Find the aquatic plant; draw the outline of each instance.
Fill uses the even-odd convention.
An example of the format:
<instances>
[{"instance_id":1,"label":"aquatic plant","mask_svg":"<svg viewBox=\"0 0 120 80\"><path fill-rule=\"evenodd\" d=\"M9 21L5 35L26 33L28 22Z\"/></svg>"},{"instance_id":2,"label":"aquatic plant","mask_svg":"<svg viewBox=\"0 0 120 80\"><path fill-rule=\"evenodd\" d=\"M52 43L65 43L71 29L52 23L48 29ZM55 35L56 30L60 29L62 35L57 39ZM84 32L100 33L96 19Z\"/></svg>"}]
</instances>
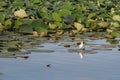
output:
<instances>
[{"instance_id":1,"label":"aquatic plant","mask_svg":"<svg viewBox=\"0 0 120 80\"><path fill-rule=\"evenodd\" d=\"M91 32L98 31L98 32L102 31L107 32L106 30L112 27L116 29L112 31L116 31L120 30L120 23L119 19L120 15L119 16L120 8L120 4L119 6L120 1L118 0L89 0L91 1L85 0L62 0L57 0L59 1L53 0L6 0L4 1L0 1L0 31L9 30L9 31L13 31L15 30L21 33L31 33L33 26L37 31L39 33L43 32L47 33L52 31L56 32L59 30L63 30L63 32L69 28L70 29L74 29L73 32L78 33L80 33L86 31ZM76 23L83 26L81 31L81 26L78 27L74 26L72 26Z\"/></svg>"}]
</instances>

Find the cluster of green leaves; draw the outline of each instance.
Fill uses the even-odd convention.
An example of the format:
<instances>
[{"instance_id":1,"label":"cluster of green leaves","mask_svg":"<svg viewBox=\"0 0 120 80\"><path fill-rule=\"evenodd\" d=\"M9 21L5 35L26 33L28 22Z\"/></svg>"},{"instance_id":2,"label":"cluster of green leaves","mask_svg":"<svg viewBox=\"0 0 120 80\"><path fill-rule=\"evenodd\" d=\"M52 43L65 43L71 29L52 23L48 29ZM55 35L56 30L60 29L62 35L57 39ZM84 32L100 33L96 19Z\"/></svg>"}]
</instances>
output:
<instances>
[{"instance_id":1,"label":"cluster of green leaves","mask_svg":"<svg viewBox=\"0 0 120 80\"><path fill-rule=\"evenodd\" d=\"M13 28L18 29L18 30L27 32L32 31L33 26L36 30L37 28L38 32L45 31L47 32L48 26L49 28L48 24L51 23L55 24L57 27L57 29L63 29L72 27L73 23L76 22L83 24L88 31L105 31L107 28L112 27L116 27L115 25L111 25L111 23L115 22L118 24L116 28L120 29L120 22L118 21L113 20L112 17L115 15L119 15L120 11L120 1L118 0L4 0L0 0L0 23L5 27L1 27L1 25L0 24L0 29L5 28L3 29L8 29ZM14 16L14 12L20 9L24 9L27 13L30 16L26 17L28 18L20 19Z\"/></svg>"}]
</instances>

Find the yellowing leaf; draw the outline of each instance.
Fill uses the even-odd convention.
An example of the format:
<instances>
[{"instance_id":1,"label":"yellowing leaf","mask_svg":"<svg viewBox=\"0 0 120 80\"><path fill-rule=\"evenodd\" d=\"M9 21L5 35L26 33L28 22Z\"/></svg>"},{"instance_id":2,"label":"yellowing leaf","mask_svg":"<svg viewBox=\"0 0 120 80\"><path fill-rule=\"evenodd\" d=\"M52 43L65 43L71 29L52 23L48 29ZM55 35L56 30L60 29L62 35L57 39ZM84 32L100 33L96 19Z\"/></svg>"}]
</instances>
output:
<instances>
[{"instance_id":1,"label":"yellowing leaf","mask_svg":"<svg viewBox=\"0 0 120 80\"><path fill-rule=\"evenodd\" d=\"M4 29L5 25L4 27L0 22L0 31Z\"/></svg>"},{"instance_id":2,"label":"yellowing leaf","mask_svg":"<svg viewBox=\"0 0 120 80\"><path fill-rule=\"evenodd\" d=\"M101 22L97 24L102 27L106 27L110 25L110 23L108 22Z\"/></svg>"},{"instance_id":3,"label":"yellowing leaf","mask_svg":"<svg viewBox=\"0 0 120 80\"><path fill-rule=\"evenodd\" d=\"M108 28L108 29L105 30L109 33L112 33L113 31L113 30Z\"/></svg>"},{"instance_id":4,"label":"yellowing leaf","mask_svg":"<svg viewBox=\"0 0 120 80\"><path fill-rule=\"evenodd\" d=\"M118 22L111 22L111 25L115 27L119 27L120 26Z\"/></svg>"},{"instance_id":5,"label":"yellowing leaf","mask_svg":"<svg viewBox=\"0 0 120 80\"><path fill-rule=\"evenodd\" d=\"M79 31L83 30L81 29L84 28L84 25L83 25L79 23L75 22L74 25L75 28Z\"/></svg>"},{"instance_id":6,"label":"yellowing leaf","mask_svg":"<svg viewBox=\"0 0 120 80\"><path fill-rule=\"evenodd\" d=\"M52 29L56 29L57 27L57 25L53 23L49 23L49 28Z\"/></svg>"},{"instance_id":7,"label":"yellowing leaf","mask_svg":"<svg viewBox=\"0 0 120 80\"><path fill-rule=\"evenodd\" d=\"M111 18L116 21L120 21L120 15L115 15Z\"/></svg>"},{"instance_id":8,"label":"yellowing leaf","mask_svg":"<svg viewBox=\"0 0 120 80\"><path fill-rule=\"evenodd\" d=\"M14 12L14 14L16 17L23 18L28 16L25 11L26 10L21 9L19 10Z\"/></svg>"}]
</instances>

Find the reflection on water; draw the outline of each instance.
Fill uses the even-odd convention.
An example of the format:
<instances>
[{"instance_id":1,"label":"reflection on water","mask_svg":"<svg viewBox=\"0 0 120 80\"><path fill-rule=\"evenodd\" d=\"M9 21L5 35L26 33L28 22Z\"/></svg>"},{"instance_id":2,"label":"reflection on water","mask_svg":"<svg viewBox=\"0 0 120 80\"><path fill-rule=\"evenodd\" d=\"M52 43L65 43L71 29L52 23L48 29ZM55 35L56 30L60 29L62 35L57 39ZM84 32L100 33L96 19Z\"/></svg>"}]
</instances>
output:
<instances>
[{"instance_id":1,"label":"reflection on water","mask_svg":"<svg viewBox=\"0 0 120 80\"><path fill-rule=\"evenodd\" d=\"M106 40L94 40L93 42L91 41L87 41L87 45L85 45L85 50L80 50L76 48L79 48L73 45L72 46L72 42L70 42L71 47L70 48L66 48L63 46L57 46L61 43L45 43L41 45L44 45L43 49L47 49L54 50L56 51L51 53L39 52L33 52L30 54L28 54L29 58L28 59L16 58L0 58L0 72L4 73L2 74L4 75L0 75L0 80L119 80L120 78L120 68L119 70L120 62L120 53L116 48L117 45L113 47L112 46L112 50L100 50L102 49L93 50L93 47L90 47L91 45L95 47L97 44L97 46L99 45L106 44L104 41ZM97 52L96 53L96 54L93 53ZM79 59L81 58L82 60ZM94 46L93 44L94 42ZM77 52L77 56L76 54ZM83 58L84 56L84 60ZM101 41L101 44L100 43Z\"/></svg>"},{"instance_id":2,"label":"reflection on water","mask_svg":"<svg viewBox=\"0 0 120 80\"><path fill-rule=\"evenodd\" d=\"M81 59L83 59L83 57L84 51L82 50L81 49L78 53Z\"/></svg>"}]
</instances>

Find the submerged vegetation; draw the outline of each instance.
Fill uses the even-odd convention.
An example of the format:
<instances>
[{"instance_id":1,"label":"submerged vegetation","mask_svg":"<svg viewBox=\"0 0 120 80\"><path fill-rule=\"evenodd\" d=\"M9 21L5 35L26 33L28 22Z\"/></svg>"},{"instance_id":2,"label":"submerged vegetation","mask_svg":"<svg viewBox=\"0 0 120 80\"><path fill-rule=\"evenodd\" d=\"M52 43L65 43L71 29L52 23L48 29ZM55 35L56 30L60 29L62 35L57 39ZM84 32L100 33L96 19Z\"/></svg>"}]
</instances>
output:
<instances>
[{"instance_id":1,"label":"submerged vegetation","mask_svg":"<svg viewBox=\"0 0 120 80\"><path fill-rule=\"evenodd\" d=\"M116 34L119 34L120 26L120 2L119 0L89 0L91 1L85 0L42 0L1 0L0 3L0 31L2 32L7 31L11 31L23 33L31 33L34 27L39 34L42 32L49 33L53 32L61 34L66 31L71 31L71 33L76 34L76 33L93 32L107 32L109 35L106 37L112 38L113 38L119 35ZM112 37L110 35L112 34Z\"/></svg>"}]
</instances>

